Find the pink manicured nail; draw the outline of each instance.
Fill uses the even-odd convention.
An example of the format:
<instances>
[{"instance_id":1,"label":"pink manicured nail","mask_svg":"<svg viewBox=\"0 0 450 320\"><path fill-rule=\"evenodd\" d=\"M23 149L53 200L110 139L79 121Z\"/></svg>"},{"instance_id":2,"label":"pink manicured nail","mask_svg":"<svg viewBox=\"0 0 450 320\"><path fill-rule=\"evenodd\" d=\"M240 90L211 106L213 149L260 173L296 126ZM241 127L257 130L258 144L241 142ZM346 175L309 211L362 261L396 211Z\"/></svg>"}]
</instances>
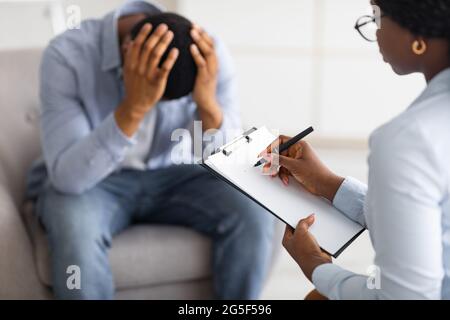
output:
<instances>
[{"instance_id":1,"label":"pink manicured nail","mask_svg":"<svg viewBox=\"0 0 450 320\"><path fill-rule=\"evenodd\" d=\"M270 154L265 154L261 157L270 163L272 162L273 156Z\"/></svg>"}]
</instances>

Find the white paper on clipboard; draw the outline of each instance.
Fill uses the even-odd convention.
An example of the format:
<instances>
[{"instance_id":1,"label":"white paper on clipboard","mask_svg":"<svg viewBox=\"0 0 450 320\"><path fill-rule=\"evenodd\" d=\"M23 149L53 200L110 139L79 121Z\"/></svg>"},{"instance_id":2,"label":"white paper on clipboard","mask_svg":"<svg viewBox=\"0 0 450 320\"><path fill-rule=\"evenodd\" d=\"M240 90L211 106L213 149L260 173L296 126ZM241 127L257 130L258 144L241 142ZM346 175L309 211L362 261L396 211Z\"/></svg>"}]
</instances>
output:
<instances>
[{"instance_id":1,"label":"white paper on clipboard","mask_svg":"<svg viewBox=\"0 0 450 320\"><path fill-rule=\"evenodd\" d=\"M310 230L323 250L336 257L354 240L366 229L362 226L351 220L324 199L313 195L308 192L298 183L291 179L288 188L278 179L274 179L262 173L260 168L254 168L253 165L259 160L258 155L277 138L265 127L258 129L253 129L222 148L215 154L204 160L204 166L229 183L265 208L284 222L295 228L300 220L313 213L317 216L315 223Z\"/></svg>"}]
</instances>

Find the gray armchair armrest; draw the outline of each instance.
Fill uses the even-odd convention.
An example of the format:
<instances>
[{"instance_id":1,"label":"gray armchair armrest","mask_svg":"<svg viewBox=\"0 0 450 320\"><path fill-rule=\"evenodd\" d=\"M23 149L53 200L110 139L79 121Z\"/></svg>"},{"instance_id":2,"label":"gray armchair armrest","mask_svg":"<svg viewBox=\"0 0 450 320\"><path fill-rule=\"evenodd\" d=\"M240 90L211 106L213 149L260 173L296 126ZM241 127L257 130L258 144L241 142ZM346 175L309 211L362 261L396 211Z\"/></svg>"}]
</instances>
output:
<instances>
[{"instance_id":1,"label":"gray armchair armrest","mask_svg":"<svg viewBox=\"0 0 450 320\"><path fill-rule=\"evenodd\" d=\"M18 209L14 203L13 198L4 185L0 183L0 285L0 299L38 299L49 298L48 290L39 281L36 269L32 247L30 240ZM2 172L0 167L0 181L2 181Z\"/></svg>"}]
</instances>

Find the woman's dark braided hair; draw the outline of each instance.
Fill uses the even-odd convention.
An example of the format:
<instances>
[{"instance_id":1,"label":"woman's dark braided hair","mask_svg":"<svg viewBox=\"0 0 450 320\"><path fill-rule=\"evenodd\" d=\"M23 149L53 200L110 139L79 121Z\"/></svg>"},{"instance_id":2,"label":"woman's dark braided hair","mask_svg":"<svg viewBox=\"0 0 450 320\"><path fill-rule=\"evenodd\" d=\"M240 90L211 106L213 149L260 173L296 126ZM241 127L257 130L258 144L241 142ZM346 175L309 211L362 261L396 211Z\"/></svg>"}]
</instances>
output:
<instances>
[{"instance_id":1,"label":"woman's dark braided hair","mask_svg":"<svg viewBox=\"0 0 450 320\"><path fill-rule=\"evenodd\" d=\"M375 4L379 6L383 13L415 35L427 38L438 38L450 40L450 0L375 0Z\"/></svg>"}]
</instances>

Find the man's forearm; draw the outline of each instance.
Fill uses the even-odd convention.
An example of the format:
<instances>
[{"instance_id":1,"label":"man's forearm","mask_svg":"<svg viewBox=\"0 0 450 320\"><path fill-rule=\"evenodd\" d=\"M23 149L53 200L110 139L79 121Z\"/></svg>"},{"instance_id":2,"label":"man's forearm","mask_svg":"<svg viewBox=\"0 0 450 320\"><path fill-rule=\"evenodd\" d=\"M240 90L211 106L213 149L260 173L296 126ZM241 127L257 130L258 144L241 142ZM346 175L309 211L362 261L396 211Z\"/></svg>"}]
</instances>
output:
<instances>
[{"instance_id":1,"label":"man's forearm","mask_svg":"<svg viewBox=\"0 0 450 320\"><path fill-rule=\"evenodd\" d=\"M220 129L222 125L223 119L223 114L222 110L220 106L217 102L212 102L207 106L199 107L198 109L199 115L203 125L203 130L206 131L212 129Z\"/></svg>"},{"instance_id":2,"label":"man's forearm","mask_svg":"<svg viewBox=\"0 0 450 320\"><path fill-rule=\"evenodd\" d=\"M58 137L50 136L46 138L47 142L44 145L44 152L49 170L50 177L54 186L61 192L73 194L80 194L94 186L112 172L122 160L128 148L132 146L133 142L124 135L117 126L112 113L91 133L68 148L64 148L65 145L58 143Z\"/></svg>"},{"instance_id":3,"label":"man's forearm","mask_svg":"<svg viewBox=\"0 0 450 320\"><path fill-rule=\"evenodd\" d=\"M145 114L134 112L127 101L123 101L117 108L114 115L117 125L122 132L129 138L133 137L138 130L140 125L144 118Z\"/></svg>"}]
</instances>

